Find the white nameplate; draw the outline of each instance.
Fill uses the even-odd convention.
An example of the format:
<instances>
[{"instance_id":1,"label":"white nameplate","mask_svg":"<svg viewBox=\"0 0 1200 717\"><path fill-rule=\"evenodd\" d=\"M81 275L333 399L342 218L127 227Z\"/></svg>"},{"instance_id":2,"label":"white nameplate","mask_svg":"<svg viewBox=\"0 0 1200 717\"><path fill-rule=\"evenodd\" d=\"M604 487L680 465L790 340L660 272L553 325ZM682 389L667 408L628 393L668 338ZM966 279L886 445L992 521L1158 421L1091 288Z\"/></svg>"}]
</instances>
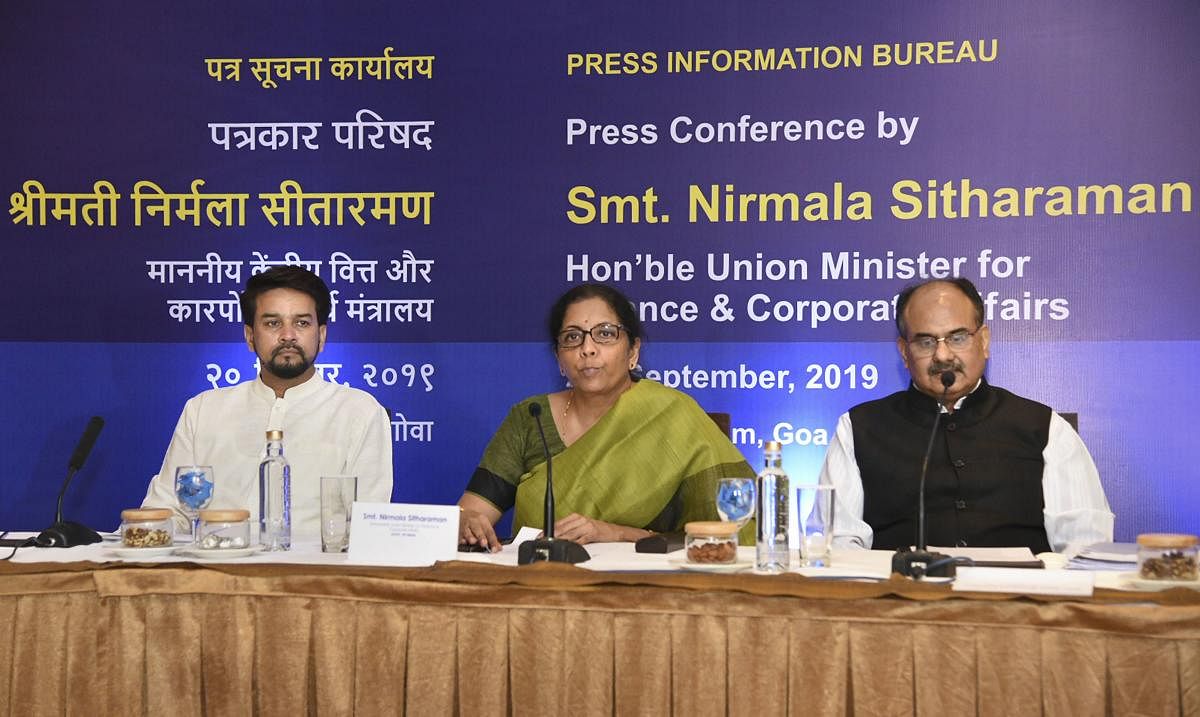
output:
<instances>
[{"instance_id":1,"label":"white nameplate","mask_svg":"<svg viewBox=\"0 0 1200 717\"><path fill-rule=\"evenodd\" d=\"M357 502L353 503L348 562L400 566L426 566L440 560L453 560L457 555L459 506Z\"/></svg>"}]
</instances>

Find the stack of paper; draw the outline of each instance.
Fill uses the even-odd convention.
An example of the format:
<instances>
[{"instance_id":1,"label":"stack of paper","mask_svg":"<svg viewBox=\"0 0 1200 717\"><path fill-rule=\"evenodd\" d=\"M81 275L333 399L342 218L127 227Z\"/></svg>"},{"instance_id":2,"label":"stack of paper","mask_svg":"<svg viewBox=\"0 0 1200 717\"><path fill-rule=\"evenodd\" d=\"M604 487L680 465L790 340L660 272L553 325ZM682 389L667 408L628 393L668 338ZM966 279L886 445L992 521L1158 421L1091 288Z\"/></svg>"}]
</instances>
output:
<instances>
[{"instance_id":1,"label":"stack of paper","mask_svg":"<svg viewBox=\"0 0 1200 717\"><path fill-rule=\"evenodd\" d=\"M1099 571L1129 571L1135 568L1137 560L1137 545L1133 543L1114 543L1109 542L1094 544L1086 548L1069 561L1067 569Z\"/></svg>"}]
</instances>

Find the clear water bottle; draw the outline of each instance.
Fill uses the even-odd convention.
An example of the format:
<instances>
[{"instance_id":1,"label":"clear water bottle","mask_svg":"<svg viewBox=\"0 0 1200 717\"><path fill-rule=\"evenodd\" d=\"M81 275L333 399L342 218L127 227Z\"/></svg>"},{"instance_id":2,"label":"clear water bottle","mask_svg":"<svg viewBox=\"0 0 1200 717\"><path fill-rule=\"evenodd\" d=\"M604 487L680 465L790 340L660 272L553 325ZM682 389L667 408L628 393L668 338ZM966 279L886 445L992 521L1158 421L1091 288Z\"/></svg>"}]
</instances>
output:
<instances>
[{"instance_id":1,"label":"clear water bottle","mask_svg":"<svg viewBox=\"0 0 1200 717\"><path fill-rule=\"evenodd\" d=\"M757 477L757 526L756 569L761 572L774 573L784 572L789 568L790 560L788 535L789 525L789 479L782 467L781 444L775 440L763 443L765 466Z\"/></svg>"},{"instance_id":2,"label":"clear water bottle","mask_svg":"<svg viewBox=\"0 0 1200 717\"><path fill-rule=\"evenodd\" d=\"M267 551L290 551L291 536L290 467L283 453L283 435L281 430L271 430L266 433L266 454L259 466L259 491L260 541Z\"/></svg>"}]
</instances>

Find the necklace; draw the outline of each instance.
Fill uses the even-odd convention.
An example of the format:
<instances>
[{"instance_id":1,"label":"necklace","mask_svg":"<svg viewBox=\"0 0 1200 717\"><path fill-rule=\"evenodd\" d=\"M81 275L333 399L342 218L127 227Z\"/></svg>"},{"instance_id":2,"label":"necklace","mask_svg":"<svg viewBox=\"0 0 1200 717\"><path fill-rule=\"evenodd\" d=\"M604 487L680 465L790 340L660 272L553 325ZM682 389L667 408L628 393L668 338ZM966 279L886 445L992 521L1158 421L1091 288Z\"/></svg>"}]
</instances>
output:
<instances>
[{"instance_id":1,"label":"necklace","mask_svg":"<svg viewBox=\"0 0 1200 717\"><path fill-rule=\"evenodd\" d=\"M562 414L561 414L563 418L566 418L568 412L571 406L574 394L574 390L572 389L568 397L564 408Z\"/></svg>"}]
</instances>

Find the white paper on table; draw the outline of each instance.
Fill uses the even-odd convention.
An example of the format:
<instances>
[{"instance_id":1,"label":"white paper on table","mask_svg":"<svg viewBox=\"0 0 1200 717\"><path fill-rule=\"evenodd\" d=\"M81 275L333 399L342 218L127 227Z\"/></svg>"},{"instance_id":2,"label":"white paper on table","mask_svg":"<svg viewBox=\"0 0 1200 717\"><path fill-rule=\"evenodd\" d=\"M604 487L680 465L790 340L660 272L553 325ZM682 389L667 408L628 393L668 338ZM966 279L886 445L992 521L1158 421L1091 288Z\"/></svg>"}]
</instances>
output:
<instances>
[{"instance_id":1,"label":"white paper on table","mask_svg":"<svg viewBox=\"0 0 1200 717\"><path fill-rule=\"evenodd\" d=\"M678 566L668 562L673 555L677 558L685 555L681 550L670 553L637 553L633 543L623 542L621 543L592 543L582 546L589 552L590 560L575 564L580 568L600 572L658 572L680 570Z\"/></svg>"},{"instance_id":2,"label":"white paper on table","mask_svg":"<svg viewBox=\"0 0 1200 717\"><path fill-rule=\"evenodd\" d=\"M1092 596L1094 587L1093 575L1085 571L1041 570L1017 568L958 567L952 588L955 591L996 592L1026 594L1077 596Z\"/></svg>"},{"instance_id":3,"label":"white paper on table","mask_svg":"<svg viewBox=\"0 0 1200 717\"><path fill-rule=\"evenodd\" d=\"M528 526L523 526L508 544L503 546L501 552L509 552L516 554L521 543L536 539L543 532L536 528Z\"/></svg>"},{"instance_id":4,"label":"white paper on table","mask_svg":"<svg viewBox=\"0 0 1200 717\"><path fill-rule=\"evenodd\" d=\"M1122 543L1106 542L1090 545L1083 550L1075 557L1106 562L1136 564L1138 549L1136 543Z\"/></svg>"},{"instance_id":5,"label":"white paper on table","mask_svg":"<svg viewBox=\"0 0 1200 717\"><path fill-rule=\"evenodd\" d=\"M834 547L832 552L829 566L817 568L799 567L800 559L798 551L792 551L792 571L809 578L826 579L870 580L887 580L891 574L891 559L894 551L874 550L867 550L860 548L840 548Z\"/></svg>"},{"instance_id":6,"label":"white paper on table","mask_svg":"<svg viewBox=\"0 0 1200 717\"><path fill-rule=\"evenodd\" d=\"M494 552L462 552L457 554L454 559L469 562L480 562L498 565L513 566L518 565L518 553L520 544L538 537L541 531L536 528L523 526L508 544L501 544L501 550Z\"/></svg>"}]
</instances>

